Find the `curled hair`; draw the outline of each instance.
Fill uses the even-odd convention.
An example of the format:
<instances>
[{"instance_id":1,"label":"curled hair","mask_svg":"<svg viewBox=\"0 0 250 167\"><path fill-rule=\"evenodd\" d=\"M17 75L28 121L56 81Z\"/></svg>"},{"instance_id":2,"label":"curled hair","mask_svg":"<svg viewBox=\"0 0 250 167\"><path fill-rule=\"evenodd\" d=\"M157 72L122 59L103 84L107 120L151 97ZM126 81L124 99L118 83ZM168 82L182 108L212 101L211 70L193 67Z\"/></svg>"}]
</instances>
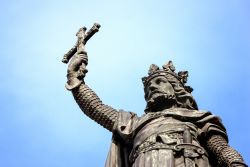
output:
<instances>
[{"instance_id":1,"label":"curled hair","mask_svg":"<svg viewBox=\"0 0 250 167\"><path fill-rule=\"evenodd\" d=\"M178 80L173 76L168 76L168 78L167 78L169 82L172 86L175 92L177 105L178 107L185 108L189 109L198 110L198 108L197 104L195 100L191 94L192 93L189 93L179 81L180 80Z\"/></svg>"}]
</instances>

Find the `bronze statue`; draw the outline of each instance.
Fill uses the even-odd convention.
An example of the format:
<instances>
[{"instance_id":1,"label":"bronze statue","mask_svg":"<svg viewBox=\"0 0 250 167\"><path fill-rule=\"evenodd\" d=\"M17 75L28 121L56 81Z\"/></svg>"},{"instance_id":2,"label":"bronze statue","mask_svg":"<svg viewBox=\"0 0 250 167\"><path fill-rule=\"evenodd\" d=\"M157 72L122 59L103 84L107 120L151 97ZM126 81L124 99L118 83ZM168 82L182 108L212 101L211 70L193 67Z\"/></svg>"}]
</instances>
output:
<instances>
[{"instance_id":1,"label":"bronze statue","mask_svg":"<svg viewBox=\"0 0 250 167\"><path fill-rule=\"evenodd\" d=\"M247 166L239 153L228 145L228 139L226 130L221 121L220 118L206 111L199 110L195 100L191 94L192 88L186 85L188 75L188 71L175 72L175 67L171 61L163 65L161 70L157 65L151 65L149 69L148 76L142 78L147 105L145 109L145 114L139 117L133 112L126 112L122 110L117 110L107 105L103 104L97 95L87 86L83 80L87 71L86 66L88 62L87 52L84 50L85 40L87 36L85 33L86 28L81 28L78 34L78 41L75 47L77 49L76 53L70 52L72 58L68 67L66 88L72 92L75 99L82 111L89 117L113 133L112 144L105 165L107 167L151 167L155 166L160 167L218 167L245 167Z\"/></svg>"}]
</instances>

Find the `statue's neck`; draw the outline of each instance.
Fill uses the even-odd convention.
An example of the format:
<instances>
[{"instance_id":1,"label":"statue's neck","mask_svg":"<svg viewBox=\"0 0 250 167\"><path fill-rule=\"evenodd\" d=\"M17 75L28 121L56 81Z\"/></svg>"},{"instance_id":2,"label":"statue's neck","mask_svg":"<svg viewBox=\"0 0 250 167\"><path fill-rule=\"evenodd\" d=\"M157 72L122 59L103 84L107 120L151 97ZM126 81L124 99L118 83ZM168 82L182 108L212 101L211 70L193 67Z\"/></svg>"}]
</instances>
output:
<instances>
[{"instance_id":1,"label":"statue's neck","mask_svg":"<svg viewBox=\"0 0 250 167\"><path fill-rule=\"evenodd\" d=\"M167 109L172 109L177 108L177 105L176 104L172 104L168 105L164 104L166 105L158 105L154 107L153 107L149 110L152 112L158 112L163 111Z\"/></svg>"}]
</instances>

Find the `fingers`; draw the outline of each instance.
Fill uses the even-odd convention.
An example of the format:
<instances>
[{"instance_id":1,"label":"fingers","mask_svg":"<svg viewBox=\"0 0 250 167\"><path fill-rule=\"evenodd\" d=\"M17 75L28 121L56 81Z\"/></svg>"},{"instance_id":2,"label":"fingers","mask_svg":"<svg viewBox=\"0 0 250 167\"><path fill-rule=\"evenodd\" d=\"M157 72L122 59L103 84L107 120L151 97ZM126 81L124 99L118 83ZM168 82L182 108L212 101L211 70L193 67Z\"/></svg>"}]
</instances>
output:
<instances>
[{"instance_id":1,"label":"fingers","mask_svg":"<svg viewBox=\"0 0 250 167\"><path fill-rule=\"evenodd\" d=\"M85 74L89 71L86 69L86 65L83 63L82 63L79 68L78 73L77 71L77 75L79 79L83 79L85 76Z\"/></svg>"},{"instance_id":2,"label":"fingers","mask_svg":"<svg viewBox=\"0 0 250 167\"><path fill-rule=\"evenodd\" d=\"M83 63L85 65L84 68L87 64L87 54L86 52L82 52L80 53L76 53L72 58L69 64L68 68L68 72L77 72L80 68Z\"/></svg>"}]
</instances>

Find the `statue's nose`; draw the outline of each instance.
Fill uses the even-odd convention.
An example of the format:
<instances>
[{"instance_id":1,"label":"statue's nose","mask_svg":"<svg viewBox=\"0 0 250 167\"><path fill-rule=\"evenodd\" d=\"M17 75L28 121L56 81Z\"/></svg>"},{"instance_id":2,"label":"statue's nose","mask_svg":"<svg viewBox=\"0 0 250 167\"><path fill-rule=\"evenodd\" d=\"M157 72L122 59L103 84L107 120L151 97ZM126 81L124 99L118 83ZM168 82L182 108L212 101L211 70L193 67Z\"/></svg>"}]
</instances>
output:
<instances>
[{"instance_id":1,"label":"statue's nose","mask_svg":"<svg viewBox=\"0 0 250 167\"><path fill-rule=\"evenodd\" d=\"M149 89L151 92L157 90L157 85L155 84L151 84L149 87Z\"/></svg>"}]
</instances>

